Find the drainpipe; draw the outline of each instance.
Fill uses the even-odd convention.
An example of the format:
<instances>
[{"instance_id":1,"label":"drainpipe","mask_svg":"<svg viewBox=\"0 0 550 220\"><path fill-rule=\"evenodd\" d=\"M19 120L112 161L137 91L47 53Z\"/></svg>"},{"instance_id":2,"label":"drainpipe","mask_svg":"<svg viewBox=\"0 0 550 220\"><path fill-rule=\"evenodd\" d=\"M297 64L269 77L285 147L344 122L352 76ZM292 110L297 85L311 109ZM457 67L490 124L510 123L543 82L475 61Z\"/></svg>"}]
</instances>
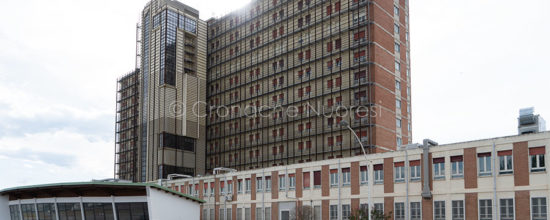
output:
<instances>
[{"instance_id":1,"label":"drainpipe","mask_svg":"<svg viewBox=\"0 0 550 220\"><path fill-rule=\"evenodd\" d=\"M430 145L432 146L436 146L439 144L438 143L429 139L425 139L424 138L422 147L423 149L423 169L424 177L425 177L423 181L423 189L422 194L421 194L423 198L428 199L432 197L431 191L429 185L429 180L430 182L429 175L430 170L429 167L430 162L429 159L429 149Z\"/></svg>"},{"instance_id":2,"label":"drainpipe","mask_svg":"<svg viewBox=\"0 0 550 220\"><path fill-rule=\"evenodd\" d=\"M408 220L410 219L409 204L409 174L410 172L408 154L408 150L409 149L405 148L405 173L406 189L406 193L405 214L405 219Z\"/></svg>"},{"instance_id":3,"label":"drainpipe","mask_svg":"<svg viewBox=\"0 0 550 220\"><path fill-rule=\"evenodd\" d=\"M338 163L338 219L341 220L342 220L342 212L341 195L341 190L343 179L342 180L341 165L341 161L339 158Z\"/></svg>"},{"instance_id":4,"label":"drainpipe","mask_svg":"<svg viewBox=\"0 0 550 220\"><path fill-rule=\"evenodd\" d=\"M265 220L265 194L267 189L266 185L265 174L265 169L262 169L262 190L263 188L262 195L262 218L260 219Z\"/></svg>"},{"instance_id":5,"label":"drainpipe","mask_svg":"<svg viewBox=\"0 0 550 220\"><path fill-rule=\"evenodd\" d=\"M493 140L492 149L492 161L493 167L492 171L493 177L493 200L494 202L492 203L493 209L492 207L493 215L494 216L496 216L496 219L500 219L499 214L499 213L497 210L497 202L498 202L497 198L497 194L496 192L497 188L496 169L497 164L496 159L496 146L494 141Z\"/></svg>"}]
</instances>

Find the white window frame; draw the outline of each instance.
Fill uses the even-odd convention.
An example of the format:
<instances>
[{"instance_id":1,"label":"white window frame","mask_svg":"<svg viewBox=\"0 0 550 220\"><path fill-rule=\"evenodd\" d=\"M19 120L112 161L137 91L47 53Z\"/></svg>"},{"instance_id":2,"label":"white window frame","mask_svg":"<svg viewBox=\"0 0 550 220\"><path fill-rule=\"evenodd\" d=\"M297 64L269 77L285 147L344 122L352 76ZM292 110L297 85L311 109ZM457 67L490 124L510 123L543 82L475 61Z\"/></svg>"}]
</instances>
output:
<instances>
[{"instance_id":1,"label":"white window frame","mask_svg":"<svg viewBox=\"0 0 550 220\"><path fill-rule=\"evenodd\" d=\"M399 7L394 5L394 15L398 17L400 16L399 11Z\"/></svg>"},{"instance_id":2,"label":"white window frame","mask_svg":"<svg viewBox=\"0 0 550 220\"><path fill-rule=\"evenodd\" d=\"M296 186L296 176L289 176L289 190L294 190Z\"/></svg>"},{"instance_id":3,"label":"white window frame","mask_svg":"<svg viewBox=\"0 0 550 220\"><path fill-rule=\"evenodd\" d=\"M478 219L481 220L492 220L493 218L493 200L491 199L478 199ZM483 213L481 212L482 208L481 203L481 201L489 201L490 203L489 205L485 204L485 209L489 211L485 213ZM490 215L490 217L488 218L482 218L482 214L485 215Z\"/></svg>"},{"instance_id":4,"label":"white window frame","mask_svg":"<svg viewBox=\"0 0 550 220\"><path fill-rule=\"evenodd\" d=\"M342 172L342 181L343 179L342 184L344 186L349 186L351 183L351 171L349 172Z\"/></svg>"},{"instance_id":5,"label":"white window frame","mask_svg":"<svg viewBox=\"0 0 550 220\"><path fill-rule=\"evenodd\" d=\"M400 183L405 182L405 166L401 166L399 167L394 167L394 178L395 176L394 182L396 183Z\"/></svg>"},{"instance_id":6,"label":"white window frame","mask_svg":"<svg viewBox=\"0 0 550 220\"><path fill-rule=\"evenodd\" d=\"M363 185L368 184L368 169L363 171L360 170L360 184Z\"/></svg>"},{"instance_id":7,"label":"white window frame","mask_svg":"<svg viewBox=\"0 0 550 220\"><path fill-rule=\"evenodd\" d=\"M410 202L409 206L410 214L410 220L421 220L422 218L422 206L421 202ZM419 215L417 219L413 214L413 210L416 209ZM413 205L413 204L418 205L418 207L414 208Z\"/></svg>"},{"instance_id":8,"label":"white window frame","mask_svg":"<svg viewBox=\"0 0 550 220\"><path fill-rule=\"evenodd\" d=\"M445 180L445 162L441 162L443 163L433 163L433 179L436 180Z\"/></svg>"},{"instance_id":9,"label":"white window frame","mask_svg":"<svg viewBox=\"0 0 550 220\"><path fill-rule=\"evenodd\" d=\"M444 200L442 201L434 201L433 204L433 219L436 220L445 220L446 218L446 205ZM442 208L443 208L442 212L439 212L443 214L443 216L436 216L436 211L438 208L436 205L437 204L443 204Z\"/></svg>"},{"instance_id":10,"label":"white window frame","mask_svg":"<svg viewBox=\"0 0 550 220\"><path fill-rule=\"evenodd\" d=\"M497 211L499 212L500 219L503 220L514 220L515 218L515 203L514 198L500 198L499 201L499 206ZM512 218L503 218L503 213L501 212L503 207L503 200L511 200L512 202L511 206L512 208ZM506 210L511 207L509 207L508 206L504 209Z\"/></svg>"},{"instance_id":11,"label":"white window frame","mask_svg":"<svg viewBox=\"0 0 550 220\"><path fill-rule=\"evenodd\" d=\"M405 220L406 212L405 207L405 203L401 202L395 202L394 205L394 219L397 220ZM402 209L398 210L398 205L402 205Z\"/></svg>"},{"instance_id":12,"label":"white window frame","mask_svg":"<svg viewBox=\"0 0 550 220\"><path fill-rule=\"evenodd\" d=\"M465 204L464 200L452 200L451 203L451 219L454 220L464 220L465 218ZM461 208L459 207L455 207L455 202L459 204L460 204L461 201ZM455 215L455 211L456 211L459 210L462 212L460 213L456 213L457 215L456 217ZM459 208L461 209L458 209ZM460 215L461 214L461 217Z\"/></svg>"},{"instance_id":13,"label":"white window frame","mask_svg":"<svg viewBox=\"0 0 550 220\"><path fill-rule=\"evenodd\" d=\"M237 188L239 194L242 194L243 192L244 187L243 184L244 186L243 182L245 181L237 181L237 184L238 188L237 186L238 190Z\"/></svg>"},{"instance_id":14,"label":"white window frame","mask_svg":"<svg viewBox=\"0 0 550 220\"><path fill-rule=\"evenodd\" d=\"M546 160L545 154L539 154L537 155L531 155L529 156L530 170L532 172L542 172L546 171L545 164L546 166ZM535 158L535 167L533 167L533 158ZM544 166L540 166L542 160L543 164L544 162Z\"/></svg>"},{"instance_id":15,"label":"white window frame","mask_svg":"<svg viewBox=\"0 0 550 220\"><path fill-rule=\"evenodd\" d=\"M506 155L502 156L498 156L499 160L499 174L513 174L513 155ZM502 163L503 161L504 159L504 163ZM510 162L510 164L507 163ZM504 165L504 167L501 166Z\"/></svg>"},{"instance_id":16,"label":"white window frame","mask_svg":"<svg viewBox=\"0 0 550 220\"><path fill-rule=\"evenodd\" d=\"M421 177L421 166L419 165L415 166L410 166L410 180L413 181L420 181Z\"/></svg>"},{"instance_id":17,"label":"white window frame","mask_svg":"<svg viewBox=\"0 0 550 220\"><path fill-rule=\"evenodd\" d=\"M459 161L457 162L451 162L451 178L462 178L464 175L464 166L463 161Z\"/></svg>"},{"instance_id":18,"label":"white window frame","mask_svg":"<svg viewBox=\"0 0 550 220\"><path fill-rule=\"evenodd\" d=\"M228 193L232 193L233 191L233 182L229 183L227 183L227 191Z\"/></svg>"},{"instance_id":19,"label":"white window frame","mask_svg":"<svg viewBox=\"0 0 550 220\"><path fill-rule=\"evenodd\" d=\"M374 205L373 209L376 210L380 210L383 214L384 212L384 207L385 209L384 204L385 203L374 203ZM381 210L376 208L378 207L376 206L381 206L382 209Z\"/></svg>"},{"instance_id":20,"label":"white window frame","mask_svg":"<svg viewBox=\"0 0 550 220\"><path fill-rule=\"evenodd\" d=\"M349 220L349 218L351 215L351 205L349 204L342 204L342 219L345 220Z\"/></svg>"},{"instance_id":21,"label":"white window frame","mask_svg":"<svg viewBox=\"0 0 550 220\"><path fill-rule=\"evenodd\" d=\"M269 178L265 178L265 190L266 192L270 192L272 187L271 184L272 186L271 178L267 179Z\"/></svg>"},{"instance_id":22,"label":"white window frame","mask_svg":"<svg viewBox=\"0 0 550 220\"><path fill-rule=\"evenodd\" d=\"M329 219L332 220L337 220L339 219L338 212L338 205L329 205ZM336 210L332 210L335 208L336 208Z\"/></svg>"},{"instance_id":23,"label":"white window frame","mask_svg":"<svg viewBox=\"0 0 550 220\"><path fill-rule=\"evenodd\" d=\"M262 192L263 190L263 178L259 178L259 180L257 177L256 182L256 191L258 192Z\"/></svg>"},{"instance_id":24,"label":"white window frame","mask_svg":"<svg viewBox=\"0 0 550 220\"><path fill-rule=\"evenodd\" d=\"M246 193L250 193L251 191L251 179L245 179L245 191Z\"/></svg>"},{"instance_id":25,"label":"white window frame","mask_svg":"<svg viewBox=\"0 0 550 220\"><path fill-rule=\"evenodd\" d=\"M339 173L340 172L335 172L337 173L332 173L328 174L330 175L330 186L333 187L338 187L339 177L338 179Z\"/></svg>"},{"instance_id":26,"label":"white window frame","mask_svg":"<svg viewBox=\"0 0 550 220\"><path fill-rule=\"evenodd\" d=\"M398 24L394 23L394 34L400 34L400 28Z\"/></svg>"},{"instance_id":27,"label":"white window frame","mask_svg":"<svg viewBox=\"0 0 550 220\"><path fill-rule=\"evenodd\" d=\"M279 186L279 191L285 191L286 187L286 180L285 176L279 176L278 180Z\"/></svg>"},{"instance_id":28,"label":"white window frame","mask_svg":"<svg viewBox=\"0 0 550 220\"><path fill-rule=\"evenodd\" d=\"M492 155L489 156L479 157L479 156L477 157L478 167L478 175L481 176L491 176L492 174L493 165L492 164Z\"/></svg>"},{"instance_id":29,"label":"white window frame","mask_svg":"<svg viewBox=\"0 0 550 220\"><path fill-rule=\"evenodd\" d=\"M374 184L384 184L384 174L383 169L381 170L374 170Z\"/></svg>"},{"instance_id":30,"label":"white window frame","mask_svg":"<svg viewBox=\"0 0 550 220\"><path fill-rule=\"evenodd\" d=\"M530 208L531 220L547 219L548 217L548 199L545 197L531 197L530 202ZM546 204L543 206L539 204L537 205L539 206L538 209L539 211L544 210L546 211L546 216L535 216L534 210L536 210L532 207L534 207L534 199L544 199L544 200ZM537 214L541 214L543 213L539 213Z\"/></svg>"}]
</instances>

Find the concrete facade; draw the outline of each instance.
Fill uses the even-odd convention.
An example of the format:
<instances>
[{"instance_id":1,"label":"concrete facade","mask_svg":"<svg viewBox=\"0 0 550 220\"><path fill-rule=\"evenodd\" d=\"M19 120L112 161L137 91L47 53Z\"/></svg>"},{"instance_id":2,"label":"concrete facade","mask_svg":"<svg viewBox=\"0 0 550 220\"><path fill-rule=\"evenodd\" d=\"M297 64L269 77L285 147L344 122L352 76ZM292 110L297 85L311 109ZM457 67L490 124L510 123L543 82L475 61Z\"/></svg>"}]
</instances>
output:
<instances>
[{"instance_id":1,"label":"concrete facade","mask_svg":"<svg viewBox=\"0 0 550 220\"><path fill-rule=\"evenodd\" d=\"M415 173L416 167L423 168L422 149L407 149L408 164L404 150L368 155L368 159L373 161L375 172L383 173L384 177L376 178L373 185L373 202L375 207L383 207L385 213L393 212L392 219L402 219L397 214L407 215L412 219L450 219L454 214L457 219L485 219L488 214L494 219L506 219L506 215L512 215L512 219L547 219L548 205L533 207L533 201L547 200L550 195L550 176L545 167L541 167L540 159L549 154L550 132L502 137L435 146L429 149L429 173ZM346 219L348 211L359 209L368 203L368 181L362 181L362 171L366 170L367 161L361 156L235 172L222 175L168 181L167 186L185 193L196 195L207 201L202 207L204 219L220 219L219 213L223 213L225 207L231 208L229 214L235 219L278 219L289 210L291 219L295 219L294 212L302 206L311 206L315 212L314 219ZM423 178L429 178L430 198L422 198ZM231 185L230 197L224 197L222 193L228 190L220 188L225 179L224 187ZM249 180L252 186L258 186L258 181L262 181L263 187L247 190L246 185ZM246 210L254 207L256 215L247 216ZM501 213L501 207L504 207L512 213ZM331 175L337 175L339 181L333 181ZM295 204L295 209L288 209L289 204ZM404 177L398 174L406 170ZM268 188L267 179L272 181ZM209 213L216 213L211 218ZM278 179L286 179L282 183ZM216 208L216 212L209 212ZM269 216L261 214L267 212Z\"/></svg>"}]
</instances>

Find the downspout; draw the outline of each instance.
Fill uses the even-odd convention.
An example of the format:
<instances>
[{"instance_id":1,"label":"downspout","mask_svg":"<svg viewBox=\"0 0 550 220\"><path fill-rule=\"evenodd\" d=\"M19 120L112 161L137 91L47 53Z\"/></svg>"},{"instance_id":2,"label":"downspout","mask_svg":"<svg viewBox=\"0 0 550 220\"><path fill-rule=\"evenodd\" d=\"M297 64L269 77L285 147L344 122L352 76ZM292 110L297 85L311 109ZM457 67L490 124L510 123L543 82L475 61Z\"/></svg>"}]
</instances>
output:
<instances>
[{"instance_id":1,"label":"downspout","mask_svg":"<svg viewBox=\"0 0 550 220\"><path fill-rule=\"evenodd\" d=\"M263 187L262 196L262 215L261 219L264 220L265 220L265 194L267 190L265 176L265 169L262 169L262 189Z\"/></svg>"},{"instance_id":2,"label":"downspout","mask_svg":"<svg viewBox=\"0 0 550 220\"><path fill-rule=\"evenodd\" d=\"M493 140L492 149L492 161L493 167L492 171L493 177L493 205L492 203L493 209L492 207L493 216L496 216L496 219L499 219L499 213L497 210L497 201L498 203L497 196L497 187L496 168L497 164L496 163L496 146L494 141Z\"/></svg>"},{"instance_id":3,"label":"downspout","mask_svg":"<svg viewBox=\"0 0 550 220\"><path fill-rule=\"evenodd\" d=\"M410 219L409 204L409 176L410 170L408 155L408 150L409 149L405 148L405 172L406 190L406 194L405 213L405 219L408 220Z\"/></svg>"},{"instance_id":4,"label":"downspout","mask_svg":"<svg viewBox=\"0 0 550 220\"><path fill-rule=\"evenodd\" d=\"M439 144L438 143L429 139L425 139L424 138L422 147L423 149L423 174L424 172L423 186L422 197L426 199L430 199L432 196L431 191L429 185L430 178L429 175L430 170L429 167L430 162L429 159L429 149L430 145L436 146Z\"/></svg>"},{"instance_id":5,"label":"downspout","mask_svg":"<svg viewBox=\"0 0 550 220\"><path fill-rule=\"evenodd\" d=\"M339 158L338 163L338 219L341 220L342 220L342 212L341 195L341 189L343 180L342 178L341 165L341 161Z\"/></svg>"}]
</instances>

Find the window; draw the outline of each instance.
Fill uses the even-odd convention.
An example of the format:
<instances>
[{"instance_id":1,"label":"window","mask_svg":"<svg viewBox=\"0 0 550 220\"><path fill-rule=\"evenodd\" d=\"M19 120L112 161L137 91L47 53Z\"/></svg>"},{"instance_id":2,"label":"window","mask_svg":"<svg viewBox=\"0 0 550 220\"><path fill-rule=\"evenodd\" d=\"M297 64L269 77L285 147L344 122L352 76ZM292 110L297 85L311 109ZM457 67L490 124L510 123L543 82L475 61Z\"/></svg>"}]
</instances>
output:
<instances>
[{"instance_id":1,"label":"window","mask_svg":"<svg viewBox=\"0 0 550 220\"><path fill-rule=\"evenodd\" d=\"M531 198L531 210L532 220L546 220L547 218L547 205L546 198L542 197L544 198Z\"/></svg>"},{"instance_id":2,"label":"window","mask_svg":"<svg viewBox=\"0 0 550 220\"><path fill-rule=\"evenodd\" d=\"M247 178L245 181L246 193L249 193L251 190L251 182L250 178Z\"/></svg>"},{"instance_id":3,"label":"window","mask_svg":"<svg viewBox=\"0 0 550 220\"><path fill-rule=\"evenodd\" d=\"M228 182L228 190L227 190L229 194L230 192L230 195L233 191L233 185L231 180L229 181Z\"/></svg>"},{"instance_id":4,"label":"window","mask_svg":"<svg viewBox=\"0 0 550 220\"><path fill-rule=\"evenodd\" d=\"M249 208L245 208L245 220L251 220L251 209Z\"/></svg>"},{"instance_id":5,"label":"window","mask_svg":"<svg viewBox=\"0 0 550 220\"><path fill-rule=\"evenodd\" d=\"M399 16L399 8L396 6L394 6L394 14L395 16Z\"/></svg>"},{"instance_id":6,"label":"window","mask_svg":"<svg viewBox=\"0 0 550 220\"><path fill-rule=\"evenodd\" d=\"M380 213L383 213L384 211L384 203L375 203L374 206L374 210Z\"/></svg>"},{"instance_id":7,"label":"window","mask_svg":"<svg viewBox=\"0 0 550 220\"><path fill-rule=\"evenodd\" d=\"M500 214L501 220L513 220L514 218L514 206L513 199L500 199Z\"/></svg>"},{"instance_id":8,"label":"window","mask_svg":"<svg viewBox=\"0 0 550 220\"><path fill-rule=\"evenodd\" d=\"M531 172L536 172L545 171L545 147L534 147L536 148L531 148L529 149L530 161Z\"/></svg>"},{"instance_id":9,"label":"window","mask_svg":"<svg viewBox=\"0 0 550 220\"><path fill-rule=\"evenodd\" d=\"M396 99L396 108L401 108L401 101L398 99Z\"/></svg>"},{"instance_id":10,"label":"window","mask_svg":"<svg viewBox=\"0 0 550 220\"><path fill-rule=\"evenodd\" d=\"M265 216L264 220L271 220L271 207L266 207L264 211Z\"/></svg>"},{"instance_id":11,"label":"window","mask_svg":"<svg viewBox=\"0 0 550 220\"><path fill-rule=\"evenodd\" d=\"M344 205L342 205L342 219L345 220L349 220L349 218L351 214L351 206L348 204Z\"/></svg>"},{"instance_id":12,"label":"window","mask_svg":"<svg viewBox=\"0 0 550 220\"><path fill-rule=\"evenodd\" d=\"M452 220L464 220L464 201L462 200L454 200L456 201L452 201Z\"/></svg>"},{"instance_id":13,"label":"window","mask_svg":"<svg viewBox=\"0 0 550 220\"><path fill-rule=\"evenodd\" d=\"M329 214L330 220L338 220L338 206L336 205L330 205L329 212Z\"/></svg>"},{"instance_id":14,"label":"window","mask_svg":"<svg viewBox=\"0 0 550 220\"><path fill-rule=\"evenodd\" d=\"M488 176L492 175L492 170L491 161L492 161L491 157L491 153L479 153L478 156L478 166L479 176Z\"/></svg>"},{"instance_id":15,"label":"window","mask_svg":"<svg viewBox=\"0 0 550 220\"><path fill-rule=\"evenodd\" d=\"M509 150L505 151L499 151L497 155L498 155L499 159L499 174L509 174L513 173L513 167L512 150Z\"/></svg>"},{"instance_id":16,"label":"window","mask_svg":"<svg viewBox=\"0 0 550 220\"><path fill-rule=\"evenodd\" d=\"M381 164L376 164L378 165L374 165L374 184L383 184L384 180L383 165Z\"/></svg>"},{"instance_id":17,"label":"window","mask_svg":"<svg viewBox=\"0 0 550 220\"><path fill-rule=\"evenodd\" d=\"M490 199L482 199L484 200L479 200L479 220L492 220L492 200Z\"/></svg>"},{"instance_id":18,"label":"window","mask_svg":"<svg viewBox=\"0 0 550 220\"><path fill-rule=\"evenodd\" d=\"M262 208L258 207L257 209L256 207L255 217L256 215L255 219L259 220L262 219ZM220 220L222 219L221 217Z\"/></svg>"},{"instance_id":19,"label":"window","mask_svg":"<svg viewBox=\"0 0 550 220\"><path fill-rule=\"evenodd\" d=\"M395 203L395 220L404 220L405 218L405 210L404 203Z\"/></svg>"},{"instance_id":20,"label":"window","mask_svg":"<svg viewBox=\"0 0 550 220\"><path fill-rule=\"evenodd\" d=\"M413 220L421 220L421 203L419 202L411 202L410 205L410 219Z\"/></svg>"},{"instance_id":21,"label":"window","mask_svg":"<svg viewBox=\"0 0 550 220\"><path fill-rule=\"evenodd\" d=\"M351 182L350 168L343 168L342 171L343 185L345 186L349 186Z\"/></svg>"},{"instance_id":22,"label":"window","mask_svg":"<svg viewBox=\"0 0 550 220\"><path fill-rule=\"evenodd\" d=\"M321 171L314 171L314 188L321 188Z\"/></svg>"},{"instance_id":23,"label":"window","mask_svg":"<svg viewBox=\"0 0 550 220\"><path fill-rule=\"evenodd\" d=\"M451 178L459 178L463 177L463 157L461 156L451 156L451 169L452 173L451 174Z\"/></svg>"},{"instance_id":24,"label":"window","mask_svg":"<svg viewBox=\"0 0 550 220\"><path fill-rule=\"evenodd\" d=\"M280 191L284 191L286 187L286 180L284 175L280 175L279 178L279 189Z\"/></svg>"},{"instance_id":25,"label":"window","mask_svg":"<svg viewBox=\"0 0 550 220\"><path fill-rule=\"evenodd\" d=\"M421 171L420 160L416 160L414 161L410 161L410 180L413 181L419 181L421 178Z\"/></svg>"},{"instance_id":26,"label":"window","mask_svg":"<svg viewBox=\"0 0 550 220\"><path fill-rule=\"evenodd\" d=\"M263 190L263 184L262 177L258 177L256 181L256 191L258 192L262 192Z\"/></svg>"},{"instance_id":27,"label":"window","mask_svg":"<svg viewBox=\"0 0 550 220\"><path fill-rule=\"evenodd\" d=\"M310 172L304 172L303 175L303 188L305 189L309 189L310 187Z\"/></svg>"},{"instance_id":28,"label":"window","mask_svg":"<svg viewBox=\"0 0 550 220\"><path fill-rule=\"evenodd\" d=\"M445 179L445 158L435 158L433 159L434 175L434 180L438 180Z\"/></svg>"},{"instance_id":29,"label":"window","mask_svg":"<svg viewBox=\"0 0 550 220\"><path fill-rule=\"evenodd\" d=\"M272 187L271 178L272 177L269 176L265 177L265 190L266 192L270 192Z\"/></svg>"},{"instance_id":30,"label":"window","mask_svg":"<svg viewBox=\"0 0 550 220\"><path fill-rule=\"evenodd\" d=\"M402 138L401 137L397 137L397 142L396 140L397 146L401 146L402 144Z\"/></svg>"},{"instance_id":31,"label":"window","mask_svg":"<svg viewBox=\"0 0 550 220\"><path fill-rule=\"evenodd\" d=\"M333 169L331 170L330 171L330 183L331 187L337 187L339 183L338 176L338 171L337 169Z\"/></svg>"},{"instance_id":32,"label":"window","mask_svg":"<svg viewBox=\"0 0 550 220\"><path fill-rule=\"evenodd\" d=\"M295 188L296 183L296 179L295 174L289 174L289 188L290 190L294 190Z\"/></svg>"},{"instance_id":33,"label":"window","mask_svg":"<svg viewBox=\"0 0 550 220\"><path fill-rule=\"evenodd\" d=\"M434 201L434 220L445 220L445 201Z\"/></svg>"},{"instance_id":34,"label":"window","mask_svg":"<svg viewBox=\"0 0 550 220\"><path fill-rule=\"evenodd\" d=\"M39 203L37 204L36 204L38 216L39 219L56 219L55 205L52 203ZM135 207L138 208L135 213L137 218L139 215L138 211L140 211L143 217L143 208L141 203L139 203L139 207ZM104 210L106 215L108 210ZM100 215L104 213L99 213ZM96 215L98 214L96 211ZM109 216L104 216L107 217Z\"/></svg>"},{"instance_id":35,"label":"window","mask_svg":"<svg viewBox=\"0 0 550 220\"><path fill-rule=\"evenodd\" d=\"M396 126L397 128L401 128L401 119L397 118L396 121Z\"/></svg>"},{"instance_id":36,"label":"window","mask_svg":"<svg viewBox=\"0 0 550 220\"><path fill-rule=\"evenodd\" d=\"M394 34L399 34L399 25L398 24L394 24Z\"/></svg>"},{"instance_id":37,"label":"window","mask_svg":"<svg viewBox=\"0 0 550 220\"><path fill-rule=\"evenodd\" d=\"M405 171L404 162L398 162L394 163L394 169L395 177L394 181L397 183L406 181L405 180Z\"/></svg>"},{"instance_id":38,"label":"window","mask_svg":"<svg viewBox=\"0 0 550 220\"><path fill-rule=\"evenodd\" d=\"M322 216L321 218L321 206L314 206L314 210L313 217L314 220L321 220Z\"/></svg>"},{"instance_id":39,"label":"window","mask_svg":"<svg viewBox=\"0 0 550 220\"><path fill-rule=\"evenodd\" d=\"M210 215L209 213L210 220L215 220L215 211L214 209L210 209ZM237 212L237 213L239 217L239 213L240 213L240 216L242 216L242 212L240 208L239 210L240 212Z\"/></svg>"},{"instance_id":40,"label":"window","mask_svg":"<svg viewBox=\"0 0 550 220\"><path fill-rule=\"evenodd\" d=\"M360 169L360 181L361 185L367 184L368 182L368 175L367 166L361 166Z\"/></svg>"},{"instance_id":41,"label":"window","mask_svg":"<svg viewBox=\"0 0 550 220\"><path fill-rule=\"evenodd\" d=\"M396 42L395 44L394 42L394 51L397 53L401 52L400 51L400 44Z\"/></svg>"},{"instance_id":42,"label":"window","mask_svg":"<svg viewBox=\"0 0 550 220\"><path fill-rule=\"evenodd\" d=\"M396 90L401 90L401 88L400 81L396 80L395 84Z\"/></svg>"},{"instance_id":43,"label":"window","mask_svg":"<svg viewBox=\"0 0 550 220\"><path fill-rule=\"evenodd\" d=\"M221 219L225 219L224 216L224 208L220 208L219 211L219 218Z\"/></svg>"},{"instance_id":44,"label":"window","mask_svg":"<svg viewBox=\"0 0 550 220\"><path fill-rule=\"evenodd\" d=\"M401 68L400 67L400 63L397 61L395 61L395 71L398 72L399 72Z\"/></svg>"}]
</instances>

